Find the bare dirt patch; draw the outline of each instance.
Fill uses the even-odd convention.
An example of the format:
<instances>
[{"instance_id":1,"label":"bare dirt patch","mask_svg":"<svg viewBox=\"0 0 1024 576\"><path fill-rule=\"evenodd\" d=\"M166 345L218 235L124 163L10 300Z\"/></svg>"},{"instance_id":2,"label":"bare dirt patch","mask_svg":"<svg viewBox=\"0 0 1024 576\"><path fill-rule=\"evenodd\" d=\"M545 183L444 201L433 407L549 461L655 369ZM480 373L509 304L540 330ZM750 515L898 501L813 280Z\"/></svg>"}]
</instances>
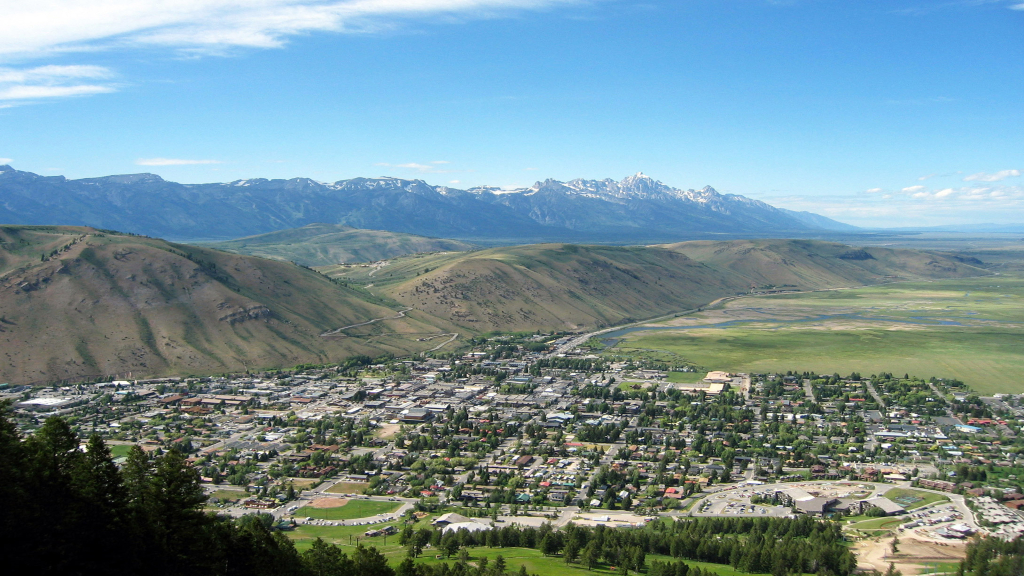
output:
<instances>
[{"instance_id":1,"label":"bare dirt patch","mask_svg":"<svg viewBox=\"0 0 1024 576\"><path fill-rule=\"evenodd\" d=\"M312 501L309 505L314 508L322 509L333 508L337 508L346 505L349 499L329 497L319 498Z\"/></svg>"},{"instance_id":2,"label":"bare dirt patch","mask_svg":"<svg viewBox=\"0 0 1024 576\"><path fill-rule=\"evenodd\" d=\"M394 437L400 430L400 424L385 424L380 427L376 432L376 436L383 439L390 439Z\"/></svg>"},{"instance_id":3,"label":"bare dirt patch","mask_svg":"<svg viewBox=\"0 0 1024 576\"><path fill-rule=\"evenodd\" d=\"M876 569L885 573L890 563L895 564L896 569L907 575L919 574L923 572L927 564L936 564L957 563L965 557L965 544L960 542L931 542L901 536L897 554L893 554L890 547L892 538L887 536L860 541L853 547L858 559L858 568L866 570Z\"/></svg>"}]
</instances>

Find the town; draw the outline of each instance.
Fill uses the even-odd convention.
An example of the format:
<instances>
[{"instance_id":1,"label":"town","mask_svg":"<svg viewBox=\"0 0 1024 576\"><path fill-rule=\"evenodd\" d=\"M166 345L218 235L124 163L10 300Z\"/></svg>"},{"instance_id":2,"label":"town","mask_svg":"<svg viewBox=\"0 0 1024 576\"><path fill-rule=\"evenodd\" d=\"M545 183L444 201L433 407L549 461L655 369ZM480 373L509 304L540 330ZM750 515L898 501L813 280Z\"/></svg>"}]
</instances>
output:
<instances>
[{"instance_id":1,"label":"town","mask_svg":"<svg viewBox=\"0 0 1024 576\"><path fill-rule=\"evenodd\" d=\"M155 452L178 448L199 472L209 495L207 509L225 514L270 513L281 528L301 539L304 527L340 527L337 543L394 536L411 521L448 531L484 531L507 525L639 527L659 517L793 518L804 515L841 521L847 538L857 542L861 564L883 568L892 561L914 562L914 555L955 560L964 540L978 533L1008 540L1024 533L1024 456L1020 455L1024 410L1020 396L979 397L959 381L888 374L734 374L616 356L575 334L517 334L473 339L470 349L403 359L357 357L340 364L236 375L110 381L45 387L2 387L0 394L13 402L17 423L28 433L53 414L65 417L83 438L99 433L122 462L131 445ZM903 550L889 541L899 535Z\"/></svg>"}]
</instances>

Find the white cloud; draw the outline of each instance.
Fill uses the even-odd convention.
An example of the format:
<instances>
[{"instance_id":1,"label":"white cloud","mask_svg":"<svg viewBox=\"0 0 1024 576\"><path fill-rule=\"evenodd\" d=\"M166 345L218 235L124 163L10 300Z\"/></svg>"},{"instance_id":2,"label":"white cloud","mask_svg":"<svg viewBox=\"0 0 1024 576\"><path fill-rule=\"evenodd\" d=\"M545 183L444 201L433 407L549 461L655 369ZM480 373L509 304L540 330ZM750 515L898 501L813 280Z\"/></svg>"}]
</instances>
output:
<instances>
[{"instance_id":1,"label":"white cloud","mask_svg":"<svg viewBox=\"0 0 1024 576\"><path fill-rule=\"evenodd\" d=\"M935 176L936 174L933 173L928 175L922 176L917 179L919 181L925 181Z\"/></svg>"},{"instance_id":2,"label":"white cloud","mask_svg":"<svg viewBox=\"0 0 1024 576\"><path fill-rule=\"evenodd\" d=\"M431 164L438 165L442 165L449 164L451 163L449 161L439 160L436 161L432 161Z\"/></svg>"},{"instance_id":3,"label":"white cloud","mask_svg":"<svg viewBox=\"0 0 1024 576\"><path fill-rule=\"evenodd\" d=\"M908 187L902 189L902 192L907 193L917 193L925 189L926 187L922 185L917 185Z\"/></svg>"},{"instance_id":4,"label":"white cloud","mask_svg":"<svg viewBox=\"0 0 1024 576\"><path fill-rule=\"evenodd\" d=\"M106 93L114 91L113 87L98 85L45 86L20 85L0 89L0 100L26 100L46 98L76 96Z\"/></svg>"},{"instance_id":5,"label":"white cloud","mask_svg":"<svg viewBox=\"0 0 1024 576\"><path fill-rule=\"evenodd\" d=\"M992 182L997 182L1009 177L1016 177L1021 175L1021 170L1011 169L1009 170L1003 170L992 174L981 172L967 176L962 180L967 181Z\"/></svg>"},{"instance_id":6,"label":"white cloud","mask_svg":"<svg viewBox=\"0 0 1024 576\"><path fill-rule=\"evenodd\" d=\"M375 166L397 168L415 171L421 173L428 174L442 174L452 172L451 170L445 170L439 169L438 165L449 163L446 161L434 161L429 164L424 164L413 162L394 164L382 162L376 163Z\"/></svg>"},{"instance_id":7,"label":"white cloud","mask_svg":"<svg viewBox=\"0 0 1024 576\"><path fill-rule=\"evenodd\" d=\"M881 188L872 188L865 191L867 193L879 193L883 191L883 189Z\"/></svg>"},{"instance_id":8,"label":"white cloud","mask_svg":"<svg viewBox=\"0 0 1024 576\"><path fill-rule=\"evenodd\" d=\"M459 180L453 180L449 181L449 184L461 184L461 181Z\"/></svg>"},{"instance_id":9,"label":"white cloud","mask_svg":"<svg viewBox=\"0 0 1024 576\"><path fill-rule=\"evenodd\" d=\"M935 198L944 198L951 195L955 193L955 190L951 188L946 188L935 193Z\"/></svg>"},{"instance_id":10,"label":"white cloud","mask_svg":"<svg viewBox=\"0 0 1024 576\"><path fill-rule=\"evenodd\" d=\"M534 9L583 2L587 0L249 0L243 3L236 0L35 0L31 2L6 2L4 8L4 30L0 38L0 54L34 57L56 52L75 51L131 45L153 45L201 51L216 51L234 47L275 47L283 45L289 36L319 31L358 32L390 28L400 19L436 16L490 17L513 10Z\"/></svg>"},{"instance_id":11,"label":"white cloud","mask_svg":"<svg viewBox=\"0 0 1024 576\"><path fill-rule=\"evenodd\" d=\"M1014 5L1010 6L1010 9L1015 10L1020 10L1024 11L1024 3Z\"/></svg>"},{"instance_id":12,"label":"white cloud","mask_svg":"<svg viewBox=\"0 0 1024 576\"><path fill-rule=\"evenodd\" d=\"M0 101L26 101L50 98L75 96L113 92L117 88L112 84L95 81L110 79L115 75L106 67L87 65L48 65L31 68L17 68L0 67ZM87 83L82 80L92 81Z\"/></svg>"},{"instance_id":13,"label":"white cloud","mask_svg":"<svg viewBox=\"0 0 1024 576\"><path fill-rule=\"evenodd\" d=\"M140 159L136 160L135 164L141 166L170 166L193 165L222 164L220 160L203 159L182 159L160 158L151 158L149 159Z\"/></svg>"},{"instance_id":14,"label":"white cloud","mask_svg":"<svg viewBox=\"0 0 1024 576\"><path fill-rule=\"evenodd\" d=\"M912 193L912 198L926 198L931 197L929 193L925 191L920 191L913 194Z\"/></svg>"},{"instance_id":15,"label":"white cloud","mask_svg":"<svg viewBox=\"0 0 1024 576\"><path fill-rule=\"evenodd\" d=\"M10 158L0 158L0 164L3 164L8 165L14 162L14 160Z\"/></svg>"}]
</instances>

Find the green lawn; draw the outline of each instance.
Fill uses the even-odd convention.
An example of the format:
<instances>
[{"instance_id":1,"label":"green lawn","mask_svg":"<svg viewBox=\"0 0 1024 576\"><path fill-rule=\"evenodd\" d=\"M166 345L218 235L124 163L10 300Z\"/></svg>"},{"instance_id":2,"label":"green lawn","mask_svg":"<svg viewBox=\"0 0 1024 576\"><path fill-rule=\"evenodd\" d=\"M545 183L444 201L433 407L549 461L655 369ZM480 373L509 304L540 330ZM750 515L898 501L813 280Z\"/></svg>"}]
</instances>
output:
<instances>
[{"instance_id":1,"label":"green lawn","mask_svg":"<svg viewBox=\"0 0 1024 576\"><path fill-rule=\"evenodd\" d=\"M368 487L370 483L362 482L340 482L327 489L326 492L334 494L363 494Z\"/></svg>"},{"instance_id":2,"label":"green lawn","mask_svg":"<svg viewBox=\"0 0 1024 576\"><path fill-rule=\"evenodd\" d=\"M896 488L886 492L883 496L898 503L908 510L915 509L938 502L950 501L949 497L945 495L916 490ZM896 500L901 497L920 499L915 502L908 504Z\"/></svg>"},{"instance_id":3,"label":"green lawn","mask_svg":"<svg viewBox=\"0 0 1024 576\"><path fill-rule=\"evenodd\" d=\"M1024 278L1002 277L899 284L852 290L738 299L725 305L731 318L751 318L722 328L706 327L675 331L642 331L629 334L607 354L642 354L689 361L705 368L733 371L766 372L791 370L872 374L881 372L908 373L927 378L932 376L959 378L980 392L1024 392L1024 293ZM712 324L723 320L716 310L694 314L692 318Z\"/></svg>"},{"instance_id":4,"label":"green lawn","mask_svg":"<svg viewBox=\"0 0 1024 576\"><path fill-rule=\"evenodd\" d=\"M305 517L328 520L340 520L373 517L379 514L394 512L402 505L397 502L386 502L366 500L350 500L343 506L332 508L315 508L307 506L298 509L293 515L300 518Z\"/></svg>"},{"instance_id":5,"label":"green lawn","mask_svg":"<svg viewBox=\"0 0 1024 576\"><path fill-rule=\"evenodd\" d=\"M683 372L671 371L667 373L666 381L673 383L685 383L687 384L700 382L707 375L706 372Z\"/></svg>"},{"instance_id":6,"label":"green lawn","mask_svg":"<svg viewBox=\"0 0 1024 576\"><path fill-rule=\"evenodd\" d=\"M117 444L115 445L108 445L113 458L126 457L130 451L133 445L125 444Z\"/></svg>"},{"instance_id":7,"label":"green lawn","mask_svg":"<svg viewBox=\"0 0 1024 576\"><path fill-rule=\"evenodd\" d=\"M247 498L250 495L243 490L234 490L220 489L213 492L209 495L212 498L217 498L222 501L231 501L233 502L238 500Z\"/></svg>"},{"instance_id":8,"label":"green lawn","mask_svg":"<svg viewBox=\"0 0 1024 576\"><path fill-rule=\"evenodd\" d=\"M883 530L894 529L906 521L901 517L880 517L855 523L848 526L848 528L863 530Z\"/></svg>"}]
</instances>

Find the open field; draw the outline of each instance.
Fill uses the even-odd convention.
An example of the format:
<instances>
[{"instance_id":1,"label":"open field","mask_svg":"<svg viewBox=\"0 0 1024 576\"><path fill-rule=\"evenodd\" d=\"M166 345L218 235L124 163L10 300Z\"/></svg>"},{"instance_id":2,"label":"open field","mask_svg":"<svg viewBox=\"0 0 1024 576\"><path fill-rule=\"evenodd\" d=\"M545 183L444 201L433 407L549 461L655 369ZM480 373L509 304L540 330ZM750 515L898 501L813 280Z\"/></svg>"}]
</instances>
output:
<instances>
[{"instance_id":1,"label":"open field","mask_svg":"<svg viewBox=\"0 0 1024 576\"><path fill-rule=\"evenodd\" d=\"M233 502L247 498L251 495L243 490L219 489L209 494L210 498L216 498L222 501L228 501Z\"/></svg>"},{"instance_id":2,"label":"open field","mask_svg":"<svg viewBox=\"0 0 1024 576\"><path fill-rule=\"evenodd\" d=\"M296 490L304 490L312 488L320 483L319 479L311 478L290 478L289 480Z\"/></svg>"},{"instance_id":3,"label":"open field","mask_svg":"<svg viewBox=\"0 0 1024 576\"><path fill-rule=\"evenodd\" d=\"M342 506L327 508L319 508L308 506L301 507L294 513L294 517L307 517L328 520L341 520L371 517L379 514L392 512L398 509L401 504L396 502L383 502L367 500L350 500Z\"/></svg>"},{"instance_id":4,"label":"open field","mask_svg":"<svg viewBox=\"0 0 1024 576\"><path fill-rule=\"evenodd\" d=\"M609 335L623 340L608 352L614 354L641 351L684 359L708 369L759 372L792 370L868 374L888 372L961 379L982 393L1024 392L1024 277L1003 275L992 277L904 283L857 289L739 298L716 308L636 331Z\"/></svg>"},{"instance_id":5,"label":"open field","mask_svg":"<svg viewBox=\"0 0 1024 576\"><path fill-rule=\"evenodd\" d=\"M934 493L909 489L896 488L888 491L883 495L887 498L901 505L908 510L912 510L938 502L947 502L950 500L948 496Z\"/></svg>"},{"instance_id":6,"label":"open field","mask_svg":"<svg viewBox=\"0 0 1024 576\"><path fill-rule=\"evenodd\" d=\"M122 457L126 457L130 451L133 446L130 444L114 444L109 446L110 452L114 458Z\"/></svg>"},{"instance_id":7,"label":"open field","mask_svg":"<svg viewBox=\"0 0 1024 576\"><path fill-rule=\"evenodd\" d=\"M688 384L702 381L706 374L705 372L685 372L671 371L667 373L665 381L672 383L686 383Z\"/></svg>"},{"instance_id":8,"label":"open field","mask_svg":"<svg viewBox=\"0 0 1024 576\"><path fill-rule=\"evenodd\" d=\"M363 494L368 487L370 483L362 482L340 482L335 484L326 490L326 492L334 494Z\"/></svg>"}]
</instances>

